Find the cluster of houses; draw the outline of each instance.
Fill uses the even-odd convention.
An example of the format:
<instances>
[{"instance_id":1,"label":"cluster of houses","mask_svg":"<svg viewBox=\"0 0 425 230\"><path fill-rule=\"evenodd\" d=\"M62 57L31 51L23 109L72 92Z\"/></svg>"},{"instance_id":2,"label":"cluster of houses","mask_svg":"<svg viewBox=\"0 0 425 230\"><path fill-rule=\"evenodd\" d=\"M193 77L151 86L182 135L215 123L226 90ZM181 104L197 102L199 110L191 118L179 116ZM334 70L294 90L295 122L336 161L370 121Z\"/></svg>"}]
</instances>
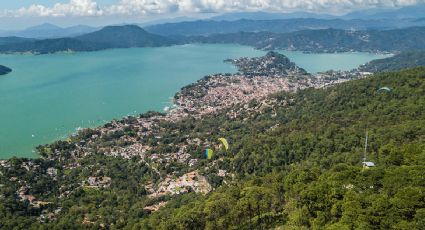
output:
<instances>
[{"instance_id":1,"label":"cluster of houses","mask_svg":"<svg viewBox=\"0 0 425 230\"><path fill-rule=\"evenodd\" d=\"M331 70L323 72L318 73L314 75L313 74L312 87L316 88L327 87L342 83L348 81L352 80L359 79L369 76L374 73L368 72L360 71L357 69L352 69L354 70L346 71L337 71Z\"/></svg>"},{"instance_id":2,"label":"cluster of houses","mask_svg":"<svg viewBox=\"0 0 425 230\"><path fill-rule=\"evenodd\" d=\"M168 195L173 195L186 193L190 191L206 194L210 192L212 188L205 177L198 173L198 171L194 171L185 174L177 178L173 178L171 175L166 177L165 179L156 186L153 186L153 184L149 184L145 187L150 194L149 197L153 198Z\"/></svg>"},{"instance_id":3,"label":"cluster of houses","mask_svg":"<svg viewBox=\"0 0 425 230\"><path fill-rule=\"evenodd\" d=\"M87 181L83 181L83 184L85 184L85 187L90 188L105 188L109 187L111 183L111 179L110 177L102 176L97 177L95 176L90 176L92 177L88 177Z\"/></svg>"},{"instance_id":4,"label":"cluster of houses","mask_svg":"<svg viewBox=\"0 0 425 230\"><path fill-rule=\"evenodd\" d=\"M37 208L51 204L52 204L52 202L42 201L37 199L34 195L28 194L29 187L26 185L22 185L17 192L17 195L20 200L25 202L25 201L29 202L30 205ZM22 183L24 183L23 181Z\"/></svg>"},{"instance_id":5,"label":"cluster of houses","mask_svg":"<svg viewBox=\"0 0 425 230\"><path fill-rule=\"evenodd\" d=\"M254 99L259 100L265 98L271 94L281 91L295 91L301 89L306 88L308 81L306 77L298 82L291 82L290 79L281 77L267 77L257 76L249 78L239 75L226 76L222 75L215 75L202 80L192 87L195 90L201 90L204 92L202 98L193 93L177 94L175 101L177 108L170 111L172 113L179 113L186 112L197 118L231 107L237 104L244 104Z\"/></svg>"}]
</instances>

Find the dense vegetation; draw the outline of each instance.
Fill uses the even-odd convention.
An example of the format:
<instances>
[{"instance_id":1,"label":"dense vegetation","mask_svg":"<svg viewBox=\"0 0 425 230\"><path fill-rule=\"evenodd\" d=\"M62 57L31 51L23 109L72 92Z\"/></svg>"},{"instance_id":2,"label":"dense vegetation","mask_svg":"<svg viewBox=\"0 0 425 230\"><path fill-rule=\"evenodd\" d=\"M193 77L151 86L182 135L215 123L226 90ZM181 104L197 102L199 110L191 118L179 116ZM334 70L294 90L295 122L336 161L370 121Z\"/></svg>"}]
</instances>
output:
<instances>
[{"instance_id":1,"label":"dense vegetation","mask_svg":"<svg viewBox=\"0 0 425 230\"><path fill-rule=\"evenodd\" d=\"M9 37L9 43L2 45L0 42L0 52L3 53L28 52L39 54L54 53L64 51L95 51L113 48L147 47L154 46L164 46L174 44L171 40L161 36L148 33L138 26L128 25L124 26L108 26L98 31L76 37L68 38L60 38L24 41L20 38L15 38L15 42L10 41Z\"/></svg>"},{"instance_id":2,"label":"dense vegetation","mask_svg":"<svg viewBox=\"0 0 425 230\"><path fill-rule=\"evenodd\" d=\"M207 36L196 36L188 38L189 42L216 43L235 43L245 45L253 46L260 49L276 49L297 50L309 52L343 52L354 51L377 52L395 52L417 50L425 50L425 27L410 27L412 28L388 30L372 30L360 31L333 29L311 30L306 30L281 34L265 32L243 32L227 34L219 34Z\"/></svg>"},{"instance_id":3,"label":"dense vegetation","mask_svg":"<svg viewBox=\"0 0 425 230\"><path fill-rule=\"evenodd\" d=\"M25 38L17 37L0 37L0 45L6 45L16 43L28 42L36 40L34 39Z\"/></svg>"},{"instance_id":4,"label":"dense vegetation","mask_svg":"<svg viewBox=\"0 0 425 230\"><path fill-rule=\"evenodd\" d=\"M156 142L165 149L187 137L215 139L219 136L225 136L231 144L231 152L218 152L214 159L215 163L207 168L201 167L209 162L203 158L202 145L189 150L193 156L201 159L201 165L199 169L216 189L206 196L193 193L160 199L169 201L167 206L152 214L142 210L144 206L159 202L146 197L145 182L163 175L162 171L173 170L178 171L177 175L189 169L187 165L174 164L167 167L158 166L158 172L154 172L136 157L130 160L106 156L95 152L91 155L78 157L77 162L82 166L63 170L62 166L72 158L67 154L73 143L92 133L88 130L66 141L62 141L40 148L47 155L51 149L61 150L61 156L56 160L39 159L30 161L16 158L10 160L11 168L0 167L0 228L39 229L92 228L167 229L254 229L278 227L284 229L425 229L425 181L423 177L425 168L425 68L417 68L394 73L386 73L324 89L307 89L294 94L281 92L273 96L276 104L262 113L250 114L248 109L258 105L256 101L251 102L243 115L232 119L226 115L227 111L197 120L189 118L175 123L161 122L161 142ZM16 199L16 191L23 180L27 181L32 193L52 203L39 209ZM111 176L112 182L109 188L90 189L79 186L82 180L92 174ZM365 130L369 132L368 160L376 163L376 167L368 169L361 168ZM117 144L124 132L103 140L105 145ZM51 167L59 169L54 179L46 175L46 170ZM230 176L223 179L217 176L218 169L226 169ZM30 163L40 165L33 171L27 171L21 166ZM381 86L391 87L391 92L377 92ZM62 197L56 195L67 189L72 192ZM51 218L41 218L40 213L47 217L47 213L53 213Z\"/></svg>"},{"instance_id":5,"label":"dense vegetation","mask_svg":"<svg viewBox=\"0 0 425 230\"><path fill-rule=\"evenodd\" d=\"M409 52L404 52L388 58L374 60L364 65L359 67L359 71L376 72L383 72L394 71L402 69L417 67L421 66L425 66L425 51L411 51Z\"/></svg>"},{"instance_id":6,"label":"dense vegetation","mask_svg":"<svg viewBox=\"0 0 425 230\"><path fill-rule=\"evenodd\" d=\"M0 65L0 75L4 75L11 72L13 70L5 66Z\"/></svg>"},{"instance_id":7,"label":"dense vegetation","mask_svg":"<svg viewBox=\"0 0 425 230\"><path fill-rule=\"evenodd\" d=\"M240 180L223 186L205 198L201 196L193 198L175 200L165 208L139 223L141 228L186 229L244 229L267 228L280 226L284 229L300 228L327 229L424 229L425 187L423 176L425 153L423 140L425 136L425 113L422 108L425 104L425 68L394 73L381 74L371 78L348 83L324 90L306 90L294 95L279 94L275 97L282 99L288 97L293 100L289 106L278 111L278 116L272 121L269 114L257 115L250 123L242 123L248 129L231 130L234 156L228 163ZM362 150L365 130L369 131L371 139L368 159L376 163L377 167L366 169L361 168ZM394 90L388 94L375 91L383 85L390 87ZM225 126L234 122L222 120ZM267 129L277 123L279 128Z\"/></svg>"}]
</instances>

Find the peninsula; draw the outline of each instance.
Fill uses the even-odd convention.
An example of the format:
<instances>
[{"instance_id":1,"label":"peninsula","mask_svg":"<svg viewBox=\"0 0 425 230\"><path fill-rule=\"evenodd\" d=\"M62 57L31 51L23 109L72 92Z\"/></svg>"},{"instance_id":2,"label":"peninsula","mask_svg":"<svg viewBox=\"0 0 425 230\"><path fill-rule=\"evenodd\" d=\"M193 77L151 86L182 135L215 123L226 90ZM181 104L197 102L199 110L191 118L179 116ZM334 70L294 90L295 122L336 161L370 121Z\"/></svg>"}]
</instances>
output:
<instances>
[{"instance_id":1,"label":"peninsula","mask_svg":"<svg viewBox=\"0 0 425 230\"><path fill-rule=\"evenodd\" d=\"M5 66L1 65L0 66L0 75L4 75L9 73L13 70Z\"/></svg>"}]
</instances>

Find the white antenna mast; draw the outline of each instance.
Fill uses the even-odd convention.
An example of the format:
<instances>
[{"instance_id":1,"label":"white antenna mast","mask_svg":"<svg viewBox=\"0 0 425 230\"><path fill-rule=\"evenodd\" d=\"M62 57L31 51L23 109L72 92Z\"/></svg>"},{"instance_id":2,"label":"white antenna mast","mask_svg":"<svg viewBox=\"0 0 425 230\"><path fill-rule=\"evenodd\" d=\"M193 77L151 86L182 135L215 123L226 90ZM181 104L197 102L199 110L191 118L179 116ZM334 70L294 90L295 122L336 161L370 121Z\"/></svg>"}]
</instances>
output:
<instances>
[{"instance_id":1,"label":"white antenna mast","mask_svg":"<svg viewBox=\"0 0 425 230\"><path fill-rule=\"evenodd\" d=\"M368 132L366 131L365 145L364 148L364 156L363 160L365 163L366 159L367 153L368 137Z\"/></svg>"}]
</instances>

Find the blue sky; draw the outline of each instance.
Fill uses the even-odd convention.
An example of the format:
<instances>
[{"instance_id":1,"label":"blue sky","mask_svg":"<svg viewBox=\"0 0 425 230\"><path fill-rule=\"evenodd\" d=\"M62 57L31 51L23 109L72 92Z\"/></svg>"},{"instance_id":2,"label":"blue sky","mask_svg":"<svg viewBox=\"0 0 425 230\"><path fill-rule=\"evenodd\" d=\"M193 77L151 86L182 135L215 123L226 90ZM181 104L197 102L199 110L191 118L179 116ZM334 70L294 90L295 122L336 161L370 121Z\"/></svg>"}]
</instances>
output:
<instances>
[{"instance_id":1,"label":"blue sky","mask_svg":"<svg viewBox=\"0 0 425 230\"><path fill-rule=\"evenodd\" d=\"M31 26L37 24L49 22L63 26L69 26L79 24L98 25L141 22L151 21L165 18L182 17L180 16L201 18L208 14L217 14L233 12L251 12L255 11L278 12L282 12L305 11L319 13L325 13L339 15L352 11L366 9L371 9L392 8L425 3L425 0L0 0L0 29L16 29Z\"/></svg>"}]
</instances>

